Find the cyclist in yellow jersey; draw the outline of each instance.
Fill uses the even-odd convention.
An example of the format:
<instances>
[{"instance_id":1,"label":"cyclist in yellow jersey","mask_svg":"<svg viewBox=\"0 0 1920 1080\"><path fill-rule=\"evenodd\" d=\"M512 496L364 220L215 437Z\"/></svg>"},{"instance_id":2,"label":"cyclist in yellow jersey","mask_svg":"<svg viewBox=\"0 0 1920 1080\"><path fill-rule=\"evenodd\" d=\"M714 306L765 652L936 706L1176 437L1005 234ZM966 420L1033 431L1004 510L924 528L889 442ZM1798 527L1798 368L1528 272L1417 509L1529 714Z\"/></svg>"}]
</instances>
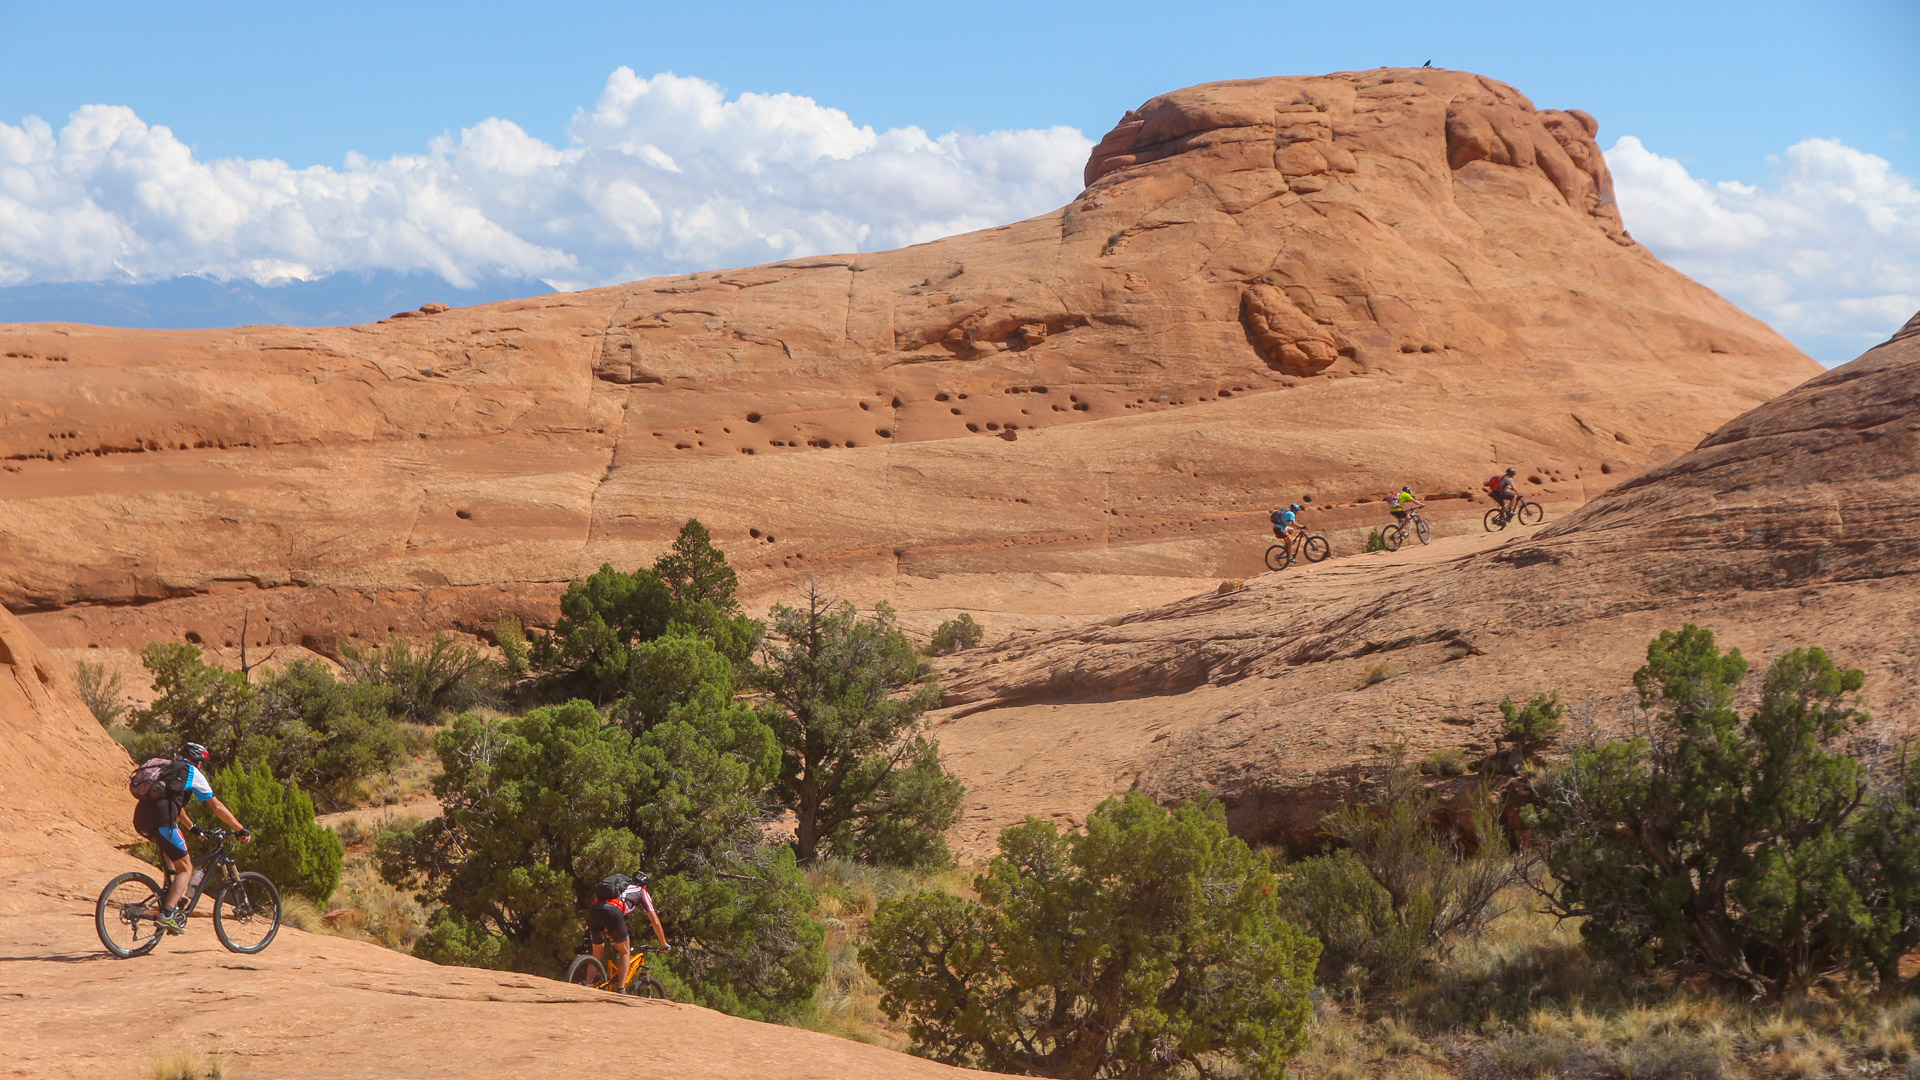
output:
<instances>
[{"instance_id":1,"label":"cyclist in yellow jersey","mask_svg":"<svg viewBox=\"0 0 1920 1080\"><path fill-rule=\"evenodd\" d=\"M1405 522L1409 510L1424 505L1414 496L1408 484L1393 498L1390 508L1391 515L1400 520Z\"/></svg>"}]
</instances>

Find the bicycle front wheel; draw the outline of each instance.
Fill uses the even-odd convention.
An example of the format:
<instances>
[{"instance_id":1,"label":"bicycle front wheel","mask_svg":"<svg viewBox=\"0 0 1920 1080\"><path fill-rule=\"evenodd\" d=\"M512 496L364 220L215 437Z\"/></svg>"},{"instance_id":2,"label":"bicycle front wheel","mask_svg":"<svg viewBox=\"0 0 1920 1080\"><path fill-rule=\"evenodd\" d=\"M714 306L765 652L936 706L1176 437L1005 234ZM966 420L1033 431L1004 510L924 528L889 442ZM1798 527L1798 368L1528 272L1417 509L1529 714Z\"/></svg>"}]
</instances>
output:
<instances>
[{"instance_id":1,"label":"bicycle front wheel","mask_svg":"<svg viewBox=\"0 0 1920 1080\"><path fill-rule=\"evenodd\" d=\"M608 980L607 970L601 960L589 954L582 954L574 958L566 974L566 981L573 984L588 987L602 987Z\"/></svg>"},{"instance_id":2,"label":"bicycle front wheel","mask_svg":"<svg viewBox=\"0 0 1920 1080\"><path fill-rule=\"evenodd\" d=\"M1423 545L1428 545L1432 543L1432 536L1431 529L1427 521L1423 518L1416 520L1415 527L1418 538Z\"/></svg>"},{"instance_id":3,"label":"bicycle front wheel","mask_svg":"<svg viewBox=\"0 0 1920 1080\"><path fill-rule=\"evenodd\" d=\"M1324 536L1318 535L1313 535L1306 538L1303 546L1305 558L1311 563L1317 563L1324 560L1330 556L1330 545Z\"/></svg>"},{"instance_id":4,"label":"bicycle front wheel","mask_svg":"<svg viewBox=\"0 0 1920 1080\"><path fill-rule=\"evenodd\" d=\"M114 878L100 894L96 907L96 929L102 943L112 955L123 959L144 955L155 948L164 932L155 921L162 895L160 886L147 874L131 871Z\"/></svg>"},{"instance_id":5,"label":"bicycle front wheel","mask_svg":"<svg viewBox=\"0 0 1920 1080\"><path fill-rule=\"evenodd\" d=\"M629 985L628 993L633 996L659 1000L666 1000L667 996L661 983L649 975L636 980Z\"/></svg>"},{"instance_id":6,"label":"bicycle front wheel","mask_svg":"<svg viewBox=\"0 0 1920 1080\"><path fill-rule=\"evenodd\" d=\"M1526 502L1519 508L1518 517L1523 525L1536 525L1544 520L1544 509L1536 502Z\"/></svg>"},{"instance_id":7,"label":"bicycle front wheel","mask_svg":"<svg viewBox=\"0 0 1920 1080\"><path fill-rule=\"evenodd\" d=\"M1277 571L1285 569L1291 562L1290 552L1285 544L1277 544L1269 547L1265 556L1265 564L1271 570Z\"/></svg>"},{"instance_id":8,"label":"bicycle front wheel","mask_svg":"<svg viewBox=\"0 0 1920 1080\"><path fill-rule=\"evenodd\" d=\"M215 904L213 918L216 936L227 949L237 953L252 954L261 952L272 942L281 923L282 905L277 889L269 879L257 872L241 872L222 887Z\"/></svg>"},{"instance_id":9,"label":"bicycle front wheel","mask_svg":"<svg viewBox=\"0 0 1920 1080\"><path fill-rule=\"evenodd\" d=\"M1486 532L1494 532L1504 530L1508 521L1499 508L1488 510L1483 520Z\"/></svg>"}]
</instances>

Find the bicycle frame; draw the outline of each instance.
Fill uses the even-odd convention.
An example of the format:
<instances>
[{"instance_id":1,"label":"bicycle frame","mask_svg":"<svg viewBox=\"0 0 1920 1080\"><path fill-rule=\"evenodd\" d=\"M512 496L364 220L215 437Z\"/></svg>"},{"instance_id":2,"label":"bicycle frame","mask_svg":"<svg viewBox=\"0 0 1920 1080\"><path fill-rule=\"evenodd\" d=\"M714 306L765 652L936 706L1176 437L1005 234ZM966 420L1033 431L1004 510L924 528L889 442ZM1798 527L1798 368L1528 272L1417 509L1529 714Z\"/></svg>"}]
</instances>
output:
<instances>
[{"instance_id":1,"label":"bicycle frame","mask_svg":"<svg viewBox=\"0 0 1920 1080\"><path fill-rule=\"evenodd\" d=\"M622 983L616 989L610 976L606 981L594 985L599 989L624 991L632 987L641 977L650 975L650 962L648 954L661 951L657 945L633 945ZM603 954L598 959L603 969L611 975L613 957L605 954L612 950L612 943L602 944ZM576 955L592 955L593 944L589 933L576 949Z\"/></svg>"},{"instance_id":2,"label":"bicycle frame","mask_svg":"<svg viewBox=\"0 0 1920 1080\"><path fill-rule=\"evenodd\" d=\"M228 836L221 835L215 847L197 867L201 872L199 884L190 887L180 910L188 916L195 910L200 899L228 869L236 865L229 851ZM164 871L164 879L162 883L162 897L170 890L175 874L171 871ZM157 913L149 912L145 917L154 917Z\"/></svg>"}]
</instances>

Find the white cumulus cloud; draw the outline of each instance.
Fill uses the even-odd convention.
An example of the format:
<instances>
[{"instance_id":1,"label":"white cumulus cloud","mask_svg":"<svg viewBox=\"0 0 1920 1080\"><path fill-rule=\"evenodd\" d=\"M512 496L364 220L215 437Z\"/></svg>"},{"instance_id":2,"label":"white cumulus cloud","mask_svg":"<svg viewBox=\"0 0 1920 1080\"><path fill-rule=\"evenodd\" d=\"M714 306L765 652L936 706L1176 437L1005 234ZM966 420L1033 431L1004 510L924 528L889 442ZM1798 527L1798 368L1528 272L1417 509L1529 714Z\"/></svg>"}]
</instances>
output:
<instances>
[{"instance_id":1,"label":"white cumulus cloud","mask_svg":"<svg viewBox=\"0 0 1920 1080\"><path fill-rule=\"evenodd\" d=\"M168 129L119 106L83 106L58 131L38 117L0 126L0 286L42 282L157 279L192 273L270 283L347 270L430 271L461 287L492 275L539 277L562 289L829 252L885 249L1027 217L1059 206L1076 194L1091 142L1073 127L930 135L916 127L876 131L804 96L746 93L730 99L713 83L667 73L643 79L624 66L611 74L596 104L575 112L565 146L550 145L506 119L492 118L431 142L424 153L375 160L351 153L341 168L293 168L277 160L201 160Z\"/></svg>"},{"instance_id":2,"label":"white cumulus cloud","mask_svg":"<svg viewBox=\"0 0 1920 1080\"><path fill-rule=\"evenodd\" d=\"M1884 340L1920 308L1920 187L1881 158L1827 138L1806 139L1770 161L1776 172L1767 186L1708 181L1692 176L1680 162L1648 150L1638 138L1625 135L1606 154L1625 221L1634 236L1658 256L1761 318L1827 365L1844 362Z\"/></svg>"}]
</instances>

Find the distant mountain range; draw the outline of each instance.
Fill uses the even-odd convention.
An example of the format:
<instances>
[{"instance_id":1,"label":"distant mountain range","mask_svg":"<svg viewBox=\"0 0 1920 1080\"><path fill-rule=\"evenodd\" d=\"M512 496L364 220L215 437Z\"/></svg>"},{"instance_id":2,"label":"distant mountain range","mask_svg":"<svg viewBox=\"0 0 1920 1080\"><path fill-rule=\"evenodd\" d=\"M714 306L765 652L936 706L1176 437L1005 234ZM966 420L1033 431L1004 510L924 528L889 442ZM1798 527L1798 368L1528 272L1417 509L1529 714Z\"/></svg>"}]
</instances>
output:
<instances>
[{"instance_id":1,"label":"distant mountain range","mask_svg":"<svg viewBox=\"0 0 1920 1080\"><path fill-rule=\"evenodd\" d=\"M0 323L65 322L118 327L164 329L233 327L251 325L335 326L369 322L434 301L461 306L547 294L555 290L540 280L528 278L495 278L461 290L435 274L347 271L304 282L264 286L241 280L220 281L192 275L148 283L51 283L0 288Z\"/></svg>"}]
</instances>

